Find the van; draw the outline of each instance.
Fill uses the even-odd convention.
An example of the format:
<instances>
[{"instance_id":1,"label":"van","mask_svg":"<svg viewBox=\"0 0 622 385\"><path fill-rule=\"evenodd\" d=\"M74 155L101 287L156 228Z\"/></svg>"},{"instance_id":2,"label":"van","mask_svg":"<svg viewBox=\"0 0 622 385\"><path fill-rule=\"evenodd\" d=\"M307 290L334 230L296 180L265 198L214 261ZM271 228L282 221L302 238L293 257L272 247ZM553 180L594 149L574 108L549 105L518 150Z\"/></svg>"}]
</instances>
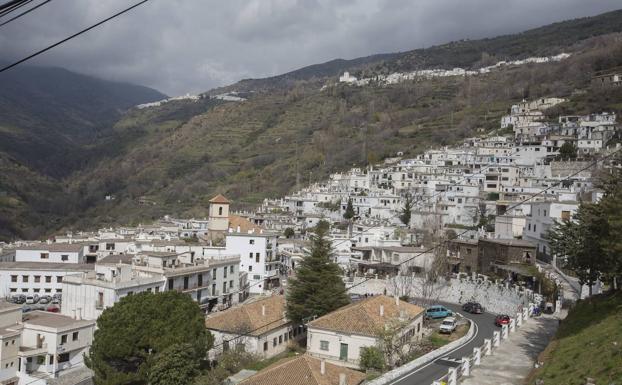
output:
<instances>
[{"instance_id":1,"label":"van","mask_svg":"<svg viewBox=\"0 0 622 385\"><path fill-rule=\"evenodd\" d=\"M453 312L445 307L441 305L435 305L428 307L426 310L426 318L428 318L435 319L448 317L453 315Z\"/></svg>"}]
</instances>

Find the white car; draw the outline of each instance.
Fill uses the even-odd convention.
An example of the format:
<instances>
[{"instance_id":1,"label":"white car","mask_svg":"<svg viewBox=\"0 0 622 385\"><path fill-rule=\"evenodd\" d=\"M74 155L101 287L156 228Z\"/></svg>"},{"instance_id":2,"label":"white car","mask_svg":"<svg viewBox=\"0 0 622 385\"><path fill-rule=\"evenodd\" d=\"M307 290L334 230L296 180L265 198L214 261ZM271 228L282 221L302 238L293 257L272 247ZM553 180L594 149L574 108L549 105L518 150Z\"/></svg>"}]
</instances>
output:
<instances>
[{"instance_id":1,"label":"white car","mask_svg":"<svg viewBox=\"0 0 622 385\"><path fill-rule=\"evenodd\" d=\"M30 295L26 297L26 302L24 303L28 304L32 304L36 303L35 298L34 296L30 296Z\"/></svg>"},{"instance_id":2,"label":"white car","mask_svg":"<svg viewBox=\"0 0 622 385\"><path fill-rule=\"evenodd\" d=\"M450 334L456 329L456 319L452 317L446 317L442 322L439 328L439 332L441 333L445 333Z\"/></svg>"}]
</instances>

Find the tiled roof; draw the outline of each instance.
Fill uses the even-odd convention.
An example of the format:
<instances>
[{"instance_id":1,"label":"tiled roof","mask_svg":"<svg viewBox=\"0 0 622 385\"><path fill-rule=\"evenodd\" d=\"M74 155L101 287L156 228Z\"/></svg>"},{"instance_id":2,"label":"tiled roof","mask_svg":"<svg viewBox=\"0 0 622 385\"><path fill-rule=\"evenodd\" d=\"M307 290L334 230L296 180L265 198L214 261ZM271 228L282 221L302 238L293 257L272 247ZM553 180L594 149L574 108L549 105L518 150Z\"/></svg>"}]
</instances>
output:
<instances>
[{"instance_id":1,"label":"tiled roof","mask_svg":"<svg viewBox=\"0 0 622 385\"><path fill-rule=\"evenodd\" d=\"M210 200L209 202L211 203L224 204L228 204L231 202L221 194L218 194L218 195L211 199Z\"/></svg>"},{"instance_id":2,"label":"tiled roof","mask_svg":"<svg viewBox=\"0 0 622 385\"><path fill-rule=\"evenodd\" d=\"M262 228L243 217L235 215L229 215L229 228L233 229L233 231L238 231L238 225L241 233L248 233L248 231L253 230L258 234Z\"/></svg>"},{"instance_id":3,"label":"tiled roof","mask_svg":"<svg viewBox=\"0 0 622 385\"><path fill-rule=\"evenodd\" d=\"M384 328L387 322L402 317L413 319L423 313L424 309L418 306L400 300L398 306L395 299L384 295L379 295L345 306L319 318L311 322L308 326L332 331L369 336L376 336L378 331ZM383 316L380 315L380 310L381 304L383 307Z\"/></svg>"},{"instance_id":4,"label":"tiled roof","mask_svg":"<svg viewBox=\"0 0 622 385\"><path fill-rule=\"evenodd\" d=\"M284 318L285 312L285 296L272 296L265 299L241 305L214 315L206 319L205 324L207 328L224 332L239 334L247 333L251 335L258 336L266 332L282 326L290 322ZM262 315L262 308L265 307L265 315Z\"/></svg>"},{"instance_id":5,"label":"tiled roof","mask_svg":"<svg viewBox=\"0 0 622 385\"><path fill-rule=\"evenodd\" d=\"M84 248L88 243L40 243L26 246L22 246L15 248L18 250L30 250L56 252L78 252Z\"/></svg>"},{"instance_id":6,"label":"tiled roof","mask_svg":"<svg viewBox=\"0 0 622 385\"><path fill-rule=\"evenodd\" d=\"M321 361L306 354L301 356L293 358L288 358L280 361L239 383L239 385L338 385L340 374L346 374L346 383L349 385L356 385L361 384L366 377L363 373L347 368L339 366L326 362L324 375L321 372Z\"/></svg>"}]
</instances>

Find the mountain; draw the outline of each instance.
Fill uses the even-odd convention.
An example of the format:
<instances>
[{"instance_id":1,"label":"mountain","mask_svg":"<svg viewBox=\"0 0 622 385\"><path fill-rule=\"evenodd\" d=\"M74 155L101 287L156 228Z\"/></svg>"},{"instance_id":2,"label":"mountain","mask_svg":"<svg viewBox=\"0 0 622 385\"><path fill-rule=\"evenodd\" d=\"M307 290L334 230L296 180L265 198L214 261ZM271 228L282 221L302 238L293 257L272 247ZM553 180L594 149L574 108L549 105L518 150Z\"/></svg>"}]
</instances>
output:
<instances>
[{"instance_id":1,"label":"mountain","mask_svg":"<svg viewBox=\"0 0 622 385\"><path fill-rule=\"evenodd\" d=\"M375 163L402 151L408 157L431 147L453 144L466 137L493 134L509 134L499 129L499 120L517 100L547 96L566 97L570 100L559 107L565 114L605 111L622 113L622 89L604 90L590 88L591 77L597 72L622 67L622 11L560 23L517 34L490 39L458 42L409 52L372 56L351 61L337 60L266 79L248 79L208 93L213 94L229 91L251 91L247 101L233 102L206 97L197 101L180 100L148 108L89 115L77 114L78 107L62 105L62 118L72 122L86 120L92 124L76 125L72 129L55 126L53 136L60 131L74 147L67 146L63 159L87 159L60 171L52 161L42 168L35 159L29 162L23 148L8 147L3 165L12 172L12 183L0 183L0 218L5 218L0 238L44 234L61 229L85 229L114 224L135 224L168 214L200 217L206 215L207 201L216 192L227 194L238 208L255 206L264 198L281 196L300 186L321 180L332 172ZM562 62L508 66L481 76L423 79L387 85L352 86L335 82L335 76L345 70L373 75L385 73L392 68L474 67L506 59L519 59L536 55L551 55L566 51L572 55ZM43 135L48 112L22 116L19 132L25 136ZM0 124L0 132L11 135L13 127ZM58 194L51 193L49 186L58 186Z\"/></svg>"},{"instance_id":2,"label":"mountain","mask_svg":"<svg viewBox=\"0 0 622 385\"><path fill-rule=\"evenodd\" d=\"M591 17L587 17L559 22L515 34L475 40L462 40L440 45L397 53L378 54L349 60L339 59L332 60L325 63L312 65L280 75L261 79L246 79L224 89L227 90L249 91L291 86L298 81L307 81L329 77L335 77L346 71L354 73L367 70L378 73L403 72L424 69L461 67L465 69L492 64L498 61L522 59L537 56L552 56L585 39L608 34L622 32L622 9Z\"/></svg>"},{"instance_id":3,"label":"mountain","mask_svg":"<svg viewBox=\"0 0 622 385\"><path fill-rule=\"evenodd\" d=\"M10 155L25 165L45 174L55 176L63 176L80 167L89 155L84 146L92 143L105 133L123 114L127 109L141 103L159 100L167 97L161 93L146 87L125 83L112 82L72 72L62 68L19 66L0 74L0 151Z\"/></svg>"}]
</instances>

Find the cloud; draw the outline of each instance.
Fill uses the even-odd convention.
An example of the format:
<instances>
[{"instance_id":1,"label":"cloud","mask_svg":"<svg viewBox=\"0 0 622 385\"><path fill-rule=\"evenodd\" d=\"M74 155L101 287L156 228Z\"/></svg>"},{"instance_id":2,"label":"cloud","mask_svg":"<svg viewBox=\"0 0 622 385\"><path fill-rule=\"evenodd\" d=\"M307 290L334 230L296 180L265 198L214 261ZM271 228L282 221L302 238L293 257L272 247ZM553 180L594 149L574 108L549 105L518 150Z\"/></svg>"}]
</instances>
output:
<instances>
[{"instance_id":1,"label":"cloud","mask_svg":"<svg viewBox=\"0 0 622 385\"><path fill-rule=\"evenodd\" d=\"M339 58L352 58L378 53L410 50L458 39L487 37L515 32L566 19L597 14L619 8L619 0L586 1L582 0L337 0L178 0L174 1L152 0L138 8L33 60L31 64L58 66L108 79L128 81L153 87L171 95L202 91L234 82L242 78L271 76L308 65ZM64 0L51 2L22 18L0 28L0 61L13 61L59 40L132 4L129 0Z\"/></svg>"}]
</instances>

